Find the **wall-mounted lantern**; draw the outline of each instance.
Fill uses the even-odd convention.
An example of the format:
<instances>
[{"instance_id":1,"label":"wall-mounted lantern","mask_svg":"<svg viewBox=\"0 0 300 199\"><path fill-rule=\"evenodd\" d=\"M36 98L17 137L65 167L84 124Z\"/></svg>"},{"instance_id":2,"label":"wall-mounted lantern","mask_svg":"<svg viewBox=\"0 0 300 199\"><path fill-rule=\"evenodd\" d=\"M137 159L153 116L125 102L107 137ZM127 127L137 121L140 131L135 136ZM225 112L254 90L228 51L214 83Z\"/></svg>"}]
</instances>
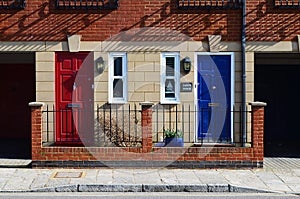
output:
<instances>
[{"instance_id":1,"label":"wall-mounted lantern","mask_svg":"<svg viewBox=\"0 0 300 199\"><path fill-rule=\"evenodd\" d=\"M99 74L103 73L103 72L105 69L105 63L102 57L99 57L96 61L96 69Z\"/></svg>"},{"instance_id":2,"label":"wall-mounted lantern","mask_svg":"<svg viewBox=\"0 0 300 199\"><path fill-rule=\"evenodd\" d=\"M191 70L191 64L192 66L191 61L191 59L189 57L185 57L182 61L183 69L186 73L189 73Z\"/></svg>"}]
</instances>

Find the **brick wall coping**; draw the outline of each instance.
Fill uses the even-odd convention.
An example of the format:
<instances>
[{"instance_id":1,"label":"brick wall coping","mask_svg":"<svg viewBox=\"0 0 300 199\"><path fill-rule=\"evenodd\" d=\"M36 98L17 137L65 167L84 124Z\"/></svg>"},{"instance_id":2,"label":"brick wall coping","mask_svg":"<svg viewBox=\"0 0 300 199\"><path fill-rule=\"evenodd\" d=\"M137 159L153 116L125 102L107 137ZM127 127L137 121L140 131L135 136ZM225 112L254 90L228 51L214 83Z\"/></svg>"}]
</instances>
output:
<instances>
[{"instance_id":1,"label":"brick wall coping","mask_svg":"<svg viewBox=\"0 0 300 199\"><path fill-rule=\"evenodd\" d=\"M152 102L147 101L145 102L140 102L139 104L142 106L152 106L155 104Z\"/></svg>"},{"instance_id":2,"label":"brick wall coping","mask_svg":"<svg viewBox=\"0 0 300 199\"><path fill-rule=\"evenodd\" d=\"M254 102L250 102L249 105L254 106L263 107L267 106L267 103L263 102L256 101Z\"/></svg>"},{"instance_id":3,"label":"brick wall coping","mask_svg":"<svg viewBox=\"0 0 300 199\"><path fill-rule=\"evenodd\" d=\"M41 102L30 102L28 105L31 107L41 107L45 105L45 103Z\"/></svg>"}]
</instances>

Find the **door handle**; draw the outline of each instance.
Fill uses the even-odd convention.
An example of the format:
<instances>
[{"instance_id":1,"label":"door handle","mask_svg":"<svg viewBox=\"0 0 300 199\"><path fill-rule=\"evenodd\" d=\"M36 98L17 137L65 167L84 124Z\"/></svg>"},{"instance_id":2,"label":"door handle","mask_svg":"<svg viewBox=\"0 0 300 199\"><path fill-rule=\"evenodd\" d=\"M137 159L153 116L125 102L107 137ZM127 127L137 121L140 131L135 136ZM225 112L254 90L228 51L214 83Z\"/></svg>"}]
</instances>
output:
<instances>
[{"instance_id":1,"label":"door handle","mask_svg":"<svg viewBox=\"0 0 300 199\"><path fill-rule=\"evenodd\" d=\"M70 103L71 104L67 104L67 108L79 108L82 106L80 104Z\"/></svg>"},{"instance_id":2,"label":"door handle","mask_svg":"<svg viewBox=\"0 0 300 199\"><path fill-rule=\"evenodd\" d=\"M208 103L208 106L211 107L217 107L221 104L217 103Z\"/></svg>"},{"instance_id":3,"label":"door handle","mask_svg":"<svg viewBox=\"0 0 300 199\"><path fill-rule=\"evenodd\" d=\"M73 87L73 91L75 91L77 87L75 82L74 81Z\"/></svg>"}]
</instances>

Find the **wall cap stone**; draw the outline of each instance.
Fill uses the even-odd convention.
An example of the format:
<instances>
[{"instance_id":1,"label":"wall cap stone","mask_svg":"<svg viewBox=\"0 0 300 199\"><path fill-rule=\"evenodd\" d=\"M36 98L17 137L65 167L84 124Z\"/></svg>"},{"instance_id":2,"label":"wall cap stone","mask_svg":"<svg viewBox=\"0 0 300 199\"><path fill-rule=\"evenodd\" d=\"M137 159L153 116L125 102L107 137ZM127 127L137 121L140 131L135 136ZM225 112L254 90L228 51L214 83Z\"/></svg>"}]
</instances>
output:
<instances>
[{"instance_id":1,"label":"wall cap stone","mask_svg":"<svg viewBox=\"0 0 300 199\"><path fill-rule=\"evenodd\" d=\"M221 50L221 46L220 43L221 45L222 36L220 35L208 35L208 43L210 52L219 52Z\"/></svg>"},{"instance_id":2,"label":"wall cap stone","mask_svg":"<svg viewBox=\"0 0 300 199\"><path fill-rule=\"evenodd\" d=\"M249 105L254 106L258 106L263 107L267 106L267 103L263 102L256 101L254 102L250 102Z\"/></svg>"},{"instance_id":3,"label":"wall cap stone","mask_svg":"<svg viewBox=\"0 0 300 199\"><path fill-rule=\"evenodd\" d=\"M147 101L145 102L140 102L139 104L142 106L152 106L155 104L153 102Z\"/></svg>"},{"instance_id":4,"label":"wall cap stone","mask_svg":"<svg viewBox=\"0 0 300 199\"><path fill-rule=\"evenodd\" d=\"M28 105L31 107L41 107L45 105L45 103L41 102L30 102Z\"/></svg>"},{"instance_id":5,"label":"wall cap stone","mask_svg":"<svg viewBox=\"0 0 300 199\"><path fill-rule=\"evenodd\" d=\"M83 36L79 35L69 35L67 36L68 42L69 52L79 52L80 48L81 38Z\"/></svg>"}]
</instances>

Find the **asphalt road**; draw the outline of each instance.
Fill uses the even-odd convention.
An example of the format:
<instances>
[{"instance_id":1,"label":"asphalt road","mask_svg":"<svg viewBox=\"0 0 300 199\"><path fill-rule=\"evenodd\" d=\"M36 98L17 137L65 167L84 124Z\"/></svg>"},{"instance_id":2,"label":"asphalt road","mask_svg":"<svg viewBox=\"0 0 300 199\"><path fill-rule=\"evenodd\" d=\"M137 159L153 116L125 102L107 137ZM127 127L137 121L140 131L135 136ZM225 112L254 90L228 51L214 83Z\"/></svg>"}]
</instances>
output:
<instances>
[{"instance_id":1,"label":"asphalt road","mask_svg":"<svg viewBox=\"0 0 300 199\"><path fill-rule=\"evenodd\" d=\"M48 199L82 199L80 198L89 199L147 199L206 199L215 199L219 198L226 199L299 199L300 197L295 195L271 194L252 194L220 193L0 193L0 199L11 199L9 198L16 199L39 199L43 198Z\"/></svg>"}]
</instances>

